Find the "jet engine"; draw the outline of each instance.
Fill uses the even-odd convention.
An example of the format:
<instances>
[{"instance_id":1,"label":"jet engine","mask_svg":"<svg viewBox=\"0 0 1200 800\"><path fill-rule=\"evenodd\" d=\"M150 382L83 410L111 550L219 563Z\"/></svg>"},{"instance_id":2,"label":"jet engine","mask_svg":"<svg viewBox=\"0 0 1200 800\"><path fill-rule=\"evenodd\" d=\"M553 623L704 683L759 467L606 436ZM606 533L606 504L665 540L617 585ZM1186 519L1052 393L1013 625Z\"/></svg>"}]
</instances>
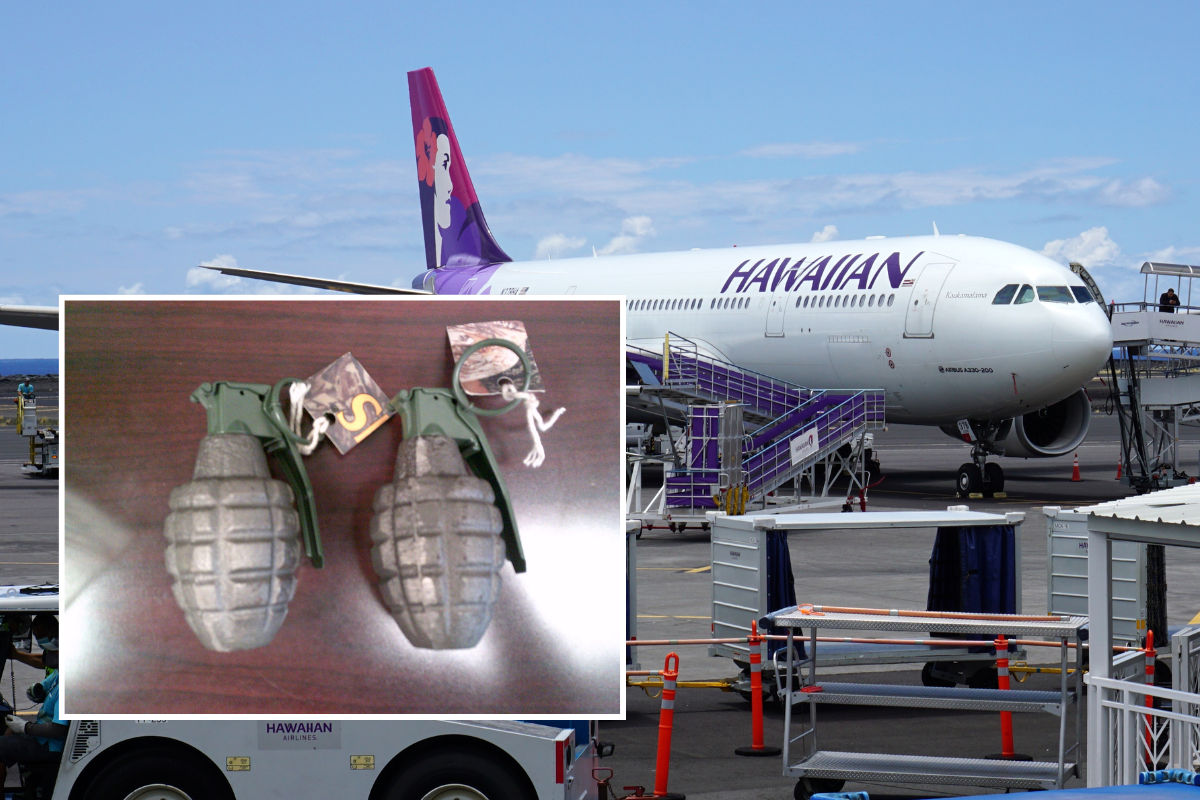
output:
<instances>
[{"instance_id":1,"label":"jet engine","mask_svg":"<svg viewBox=\"0 0 1200 800\"><path fill-rule=\"evenodd\" d=\"M1085 438L1090 424L1091 404L1085 391L1082 387L1079 391L1058 402L1038 411L1025 414L1015 418L1008 436L997 443L1009 457L1037 458L1061 456L1074 451Z\"/></svg>"}]
</instances>

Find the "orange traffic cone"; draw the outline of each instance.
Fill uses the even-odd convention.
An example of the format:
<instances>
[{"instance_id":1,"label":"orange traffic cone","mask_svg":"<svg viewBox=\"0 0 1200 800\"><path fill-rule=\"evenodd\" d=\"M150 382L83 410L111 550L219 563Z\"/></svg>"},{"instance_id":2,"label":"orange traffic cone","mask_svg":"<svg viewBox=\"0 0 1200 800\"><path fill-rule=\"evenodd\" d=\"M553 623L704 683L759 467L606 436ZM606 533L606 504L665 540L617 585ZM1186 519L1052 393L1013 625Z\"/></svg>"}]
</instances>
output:
<instances>
[{"instance_id":1,"label":"orange traffic cone","mask_svg":"<svg viewBox=\"0 0 1200 800\"><path fill-rule=\"evenodd\" d=\"M1073 482L1077 482L1081 481L1081 477L1079 468L1078 455L1076 452L1074 459L1073 470L1071 481Z\"/></svg>"},{"instance_id":2,"label":"orange traffic cone","mask_svg":"<svg viewBox=\"0 0 1200 800\"><path fill-rule=\"evenodd\" d=\"M1123 459L1119 456L1117 473L1116 480L1121 480L1122 478Z\"/></svg>"}]
</instances>

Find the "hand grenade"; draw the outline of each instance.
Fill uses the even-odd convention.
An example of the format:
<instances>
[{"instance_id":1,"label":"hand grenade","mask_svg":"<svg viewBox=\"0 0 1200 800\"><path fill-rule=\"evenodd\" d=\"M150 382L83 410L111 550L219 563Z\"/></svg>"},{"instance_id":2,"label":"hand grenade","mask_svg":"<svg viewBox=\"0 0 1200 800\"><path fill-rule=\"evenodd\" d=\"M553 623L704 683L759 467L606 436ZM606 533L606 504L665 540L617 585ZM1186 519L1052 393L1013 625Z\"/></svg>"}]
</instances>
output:
<instances>
[{"instance_id":1,"label":"hand grenade","mask_svg":"<svg viewBox=\"0 0 1200 800\"><path fill-rule=\"evenodd\" d=\"M475 645L487 629L500 586L500 572L505 562L502 516L494 504L495 496L487 482L470 474L454 440L446 436L432 435L405 439L398 450L394 481L379 488L374 501L375 515L371 523L372 558L384 600L408 640L418 647L437 649L469 648Z\"/></svg>"},{"instance_id":2,"label":"hand grenade","mask_svg":"<svg viewBox=\"0 0 1200 800\"><path fill-rule=\"evenodd\" d=\"M191 396L209 411L209 434L201 440L192 481L171 491L164 532L168 542L165 558L175 597L190 627L207 649L224 652L256 648L270 643L282 624L296 588L303 530L305 548L317 567L322 564L310 486L290 433L269 407L278 404L278 390L287 380L274 387L252 384L204 384ZM270 477L264 450L282 452L281 462L292 486ZM299 500L300 512L293 506Z\"/></svg>"},{"instance_id":3,"label":"hand grenade","mask_svg":"<svg viewBox=\"0 0 1200 800\"><path fill-rule=\"evenodd\" d=\"M210 434L201 441L192 482L172 490L169 503L172 510L165 523L167 569L173 579L172 589L189 625L207 649L223 652L260 647L270 642L286 617L288 604L294 594L301 551L299 519L294 509L292 488L270 476L263 449L256 438L247 434Z\"/></svg>"},{"instance_id":4,"label":"hand grenade","mask_svg":"<svg viewBox=\"0 0 1200 800\"><path fill-rule=\"evenodd\" d=\"M372 558L384 602L412 645L440 650L475 647L489 625L500 588L500 573L507 558L519 573L526 567L512 510L494 458L476 414L504 413L517 403L493 410L475 408L462 391L458 378L461 366L474 351L489 346L504 346L518 353L525 367L527 390L531 371L526 353L510 342L490 338L467 349L456 363L452 380L452 390L421 388L400 392L389 404L389 413L400 415L406 433L397 455L394 480L377 491L371 528Z\"/></svg>"}]
</instances>

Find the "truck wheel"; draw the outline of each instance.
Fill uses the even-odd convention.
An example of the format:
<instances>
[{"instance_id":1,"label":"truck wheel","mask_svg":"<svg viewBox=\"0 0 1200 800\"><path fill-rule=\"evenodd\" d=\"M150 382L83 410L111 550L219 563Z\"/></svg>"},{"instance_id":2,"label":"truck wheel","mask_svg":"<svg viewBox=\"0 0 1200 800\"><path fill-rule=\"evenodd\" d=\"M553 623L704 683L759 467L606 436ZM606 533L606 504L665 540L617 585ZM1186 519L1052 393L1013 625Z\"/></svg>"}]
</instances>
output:
<instances>
[{"instance_id":1,"label":"truck wheel","mask_svg":"<svg viewBox=\"0 0 1200 800\"><path fill-rule=\"evenodd\" d=\"M189 756L167 748L150 748L123 755L104 767L81 796L86 800L208 800L235 800L227 782L211 763L202 763L199 758Z\"/></svg>"},{"instance_id":2,"label":"truck wheel","mask_svg":"<svg viewBox=\"0 0 1200 800\"><path fill-rule=\"evenodd\" d=\"M469 749L451 749L429 753L395 777L382 795L383 800L529 800L521 782L508 765Z\"/></svg>"}]
</instances>

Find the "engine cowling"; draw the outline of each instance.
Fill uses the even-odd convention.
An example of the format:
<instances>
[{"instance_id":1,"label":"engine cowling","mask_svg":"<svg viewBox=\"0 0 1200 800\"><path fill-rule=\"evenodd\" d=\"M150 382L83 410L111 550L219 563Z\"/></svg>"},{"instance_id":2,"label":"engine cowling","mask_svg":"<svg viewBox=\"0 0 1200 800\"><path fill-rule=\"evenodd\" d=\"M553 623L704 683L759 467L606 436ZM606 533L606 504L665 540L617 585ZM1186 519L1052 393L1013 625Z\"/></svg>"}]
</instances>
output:
<instances>
[{"instance_id":1,"label":"engine cowling","mask_svg":"<svg viewBox=\"0 0 1200 800\"><path fill-rule=\"evenodd\" d=\"M1091 404L1085 390L1081 388L1078 392L1044 409L1015 418L1009 435L998 443L1008 457L1039 458L1061 456L1072 452L1082 443L1088 432L1091 413Z\"/></svg>"}]
</instances>

